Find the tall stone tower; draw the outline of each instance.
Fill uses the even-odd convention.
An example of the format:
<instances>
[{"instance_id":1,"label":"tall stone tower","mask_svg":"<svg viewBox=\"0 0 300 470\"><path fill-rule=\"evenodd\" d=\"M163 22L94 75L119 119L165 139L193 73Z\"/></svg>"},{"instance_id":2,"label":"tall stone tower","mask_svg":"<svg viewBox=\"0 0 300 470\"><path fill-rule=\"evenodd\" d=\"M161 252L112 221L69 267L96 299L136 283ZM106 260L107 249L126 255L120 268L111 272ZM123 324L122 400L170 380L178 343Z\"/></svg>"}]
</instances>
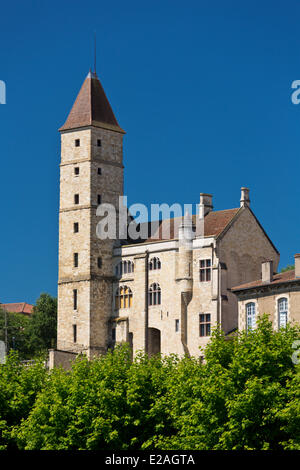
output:
<instances>
[{"instance_id":1,"label":"tall stone tower","mask_svg":"<svg viewBox=\"0 0 300 470\"><path fill-rule=\"evenodd\" d=\"M106 352L109 335L108 326L112 308L112 283L113 277L112 254L115 240L100 240L96 234L96 226L100 219L95 215L99 203L109 203L118 208L119 196L123 194L123 172L122 143L124 132L119 126L97 75L90 72L84 82L65 124L60 129L61 141L60 190L58 311L58 328L57 349L61 351L86 354L90 357Z\"/></svg>"}]
</instances>

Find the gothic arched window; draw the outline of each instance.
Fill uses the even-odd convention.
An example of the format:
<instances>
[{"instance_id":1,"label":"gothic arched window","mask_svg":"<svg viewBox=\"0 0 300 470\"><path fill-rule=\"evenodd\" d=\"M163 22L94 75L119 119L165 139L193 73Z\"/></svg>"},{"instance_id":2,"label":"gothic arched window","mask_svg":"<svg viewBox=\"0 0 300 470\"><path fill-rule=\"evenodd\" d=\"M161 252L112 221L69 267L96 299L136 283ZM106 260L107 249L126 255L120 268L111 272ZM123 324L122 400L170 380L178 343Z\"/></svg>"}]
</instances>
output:
<instances>
[{"instance_id":1,"label":"gothic arched window","mask_svg":"<svg viewBox=\"0 0 300 470\"><path fill-rule=\"evenodd\" d=\"M115 307L116 309L125 308L130 308L132 305L132 301L133 295L131 289L127 286L121 286L123 287L119 287L116 293L115 300Z\"/></svg>"},{"instance_id":2,"label":"gothic arched window","mask_svg":"<svg viewBox=\"0 0 300 470\"><path fill-rule=\"evenodd\" d=\"M129 261L120 261L115 267L115 275L118 277L122 277L123 274L133 273L134 271L134 264L132 261L128 260Z\"/></svg>"},{"instance_id":3,"label":"gothic arched window","mask_svg":"<svg viewBox=\"0 0 300 470\"><path fill-rule=\"evenodd\" d=\"M154 283L150 286L149 291L149 305L160 305L161 303L161 289L158 283Z\"/></svg>"},{"instance_id":4,"label":"gothic arched window","mask_svg":"<svg viewBox=\"0 0 300 470\"><path fill-rule=\"evenodd\" d=\"M280 298L278 301L278 327L281 328L285 328L287 324L288 318L288 299L286 298Z\"/></svg>"},{"instance_id":5,"label":"gothic arched window","mask_svg":"<svg viewBox=\"0 0 300 470\"><path fill-rule=\"evenodd\" d=\"M256 326L256 309L254 301L246 304L246 320L247 330L251 330L255 328Z\"/></svg>"},{"instance_id":6,"label":"gothic arched window","mask_svg":"<svg viewBox=\"0 0 300 470\"><path fill-rule=\"evenodd\" d=\"M158 257L155 257L151 258L151 259L149 263L149 270L152 270L161 269L161 263L159 258Z\"/></svg>"}]
</instances>

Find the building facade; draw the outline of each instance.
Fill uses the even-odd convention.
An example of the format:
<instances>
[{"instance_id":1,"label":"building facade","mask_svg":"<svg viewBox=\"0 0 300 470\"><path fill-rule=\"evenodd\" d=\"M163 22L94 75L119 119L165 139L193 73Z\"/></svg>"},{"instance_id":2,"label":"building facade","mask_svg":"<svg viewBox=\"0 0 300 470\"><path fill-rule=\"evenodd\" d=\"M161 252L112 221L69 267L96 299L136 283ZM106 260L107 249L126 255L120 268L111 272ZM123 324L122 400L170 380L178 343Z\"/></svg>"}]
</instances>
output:
<instances>
[{"instance_id":1,"label":"building facade","mask_svg":"<svg viewBox=\"0 0 300 470\"><path fill-rule=\"evenodd\" d=\"M239 329L244 329L255 328L258 316L262 314L267 314L272 322L274 329L278 330L290 323L300 323L300 254L295 254L295 269L277 274L274 268L272 260L265 261L262 265L261 275L260 279L234 287L232 291L238 299Z\"/></svg>"},{"instance_id":2,"label":"building facade","mask_svg":"<svg viewBox=\"0 0 300 470\"><path fill-rule=\"evenodd\" d=\"M150 224L151 235L134 240L129 236L121 239L100 239L96 230L99 219L96 208L103 204L112 204L118 216L119 199L123 194L123 131L117 122L97 75L89 73L66 121L60 130L61 136L59 243L58 321L57 351L52 351L52 365L81 352L91 357L105 352L119 342L129 342L134 351L143 350L150 354L159 352L198 355L209 339L212 327L219 324L227 334L238 326L238 303L231 287L258 279L263 259L271 259L276 270L280 255L250 208L249 189L242 188L240 201L236 208L213 212L212 195L201 193L198 215L167 219Z\"/></svg>"}]
</instances>

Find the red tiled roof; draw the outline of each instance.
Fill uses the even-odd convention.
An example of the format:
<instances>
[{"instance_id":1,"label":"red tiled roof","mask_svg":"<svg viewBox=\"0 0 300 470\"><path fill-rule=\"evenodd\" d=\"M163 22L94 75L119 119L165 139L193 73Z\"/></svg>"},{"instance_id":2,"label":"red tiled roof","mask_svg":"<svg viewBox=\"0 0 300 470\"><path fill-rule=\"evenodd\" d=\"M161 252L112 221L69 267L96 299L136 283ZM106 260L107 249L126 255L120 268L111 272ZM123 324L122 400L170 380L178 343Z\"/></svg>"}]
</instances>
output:
<instances>
[{"instance_id":1,"label":"red tiled roof","mask_svg":"<svg viewBox=\"0 0 300 470\"><path fill-rule=\"evenodd\" d=\"M0 304L0 308L1 308L11 313L17 313L32 314L34 306L26 303L24 302L20 303L14 303Z\"/></svg>"},{"instance_id":2,"label":"red tiled roof","mask_svg":"<svg viewBox=\"0 0 300 470\"><path fill-rule=\"evenodd\" d=\"M226 227L232 220L239 210L239 208L234 208L236 209L231 209L219 211L214 211L210 212L205 216L204 223L204 236L217 236L221 234Z\"/></svg>"},{"instance_id":3,"label":"red tiled roof","mask_svg":"<svg viewBox=\"0 0 300 470\"><path fill-rule=\"evenodd\" d=\"M212 236L216 237L221 234L226 227L232 220L239 210L239 208L234 209L225 210L217 211L212 211L207 214L204 219L204 236L208 237ZM166 240L170 240L178 238L179 227L182 221L182 217L178 217L170 219L165 219L159 222L156 222L155 228L153 236L147 239L146 242ZM193 215L192 217L194 225L196 222L196 218L199 215Z\"/></svg>"},{"instance_id":4,"label":"red tiled roof","mask_svg":"<svg viewBox=\"0 0 300 470\"><path fill-rule=\"evenodd\" d=\"M247 283L237 286L232 287L231 291L237 291L241 290L254 288L258 287L265 286L275 285L287 282L296 281L300 282L300 278L296 278L295 275L295 270L290 270L285 272L276 274L273 276L273 280L269 283L263 283L261 279Z\"/></svg>"},{"instance_id":5,"label":"red tiled roof","mask_svg":"<svg viewBox=\"0 0 300 470\"><path fill-rule=\"evenodd\" d=\"M114 130L124 133L124 131L119 126L103 88L96 74L90 72L86 78L75 101L66 121L64 125L59 130L61 131L93 125L100 127L103 125Z\"/></svg>"}]
</instances>

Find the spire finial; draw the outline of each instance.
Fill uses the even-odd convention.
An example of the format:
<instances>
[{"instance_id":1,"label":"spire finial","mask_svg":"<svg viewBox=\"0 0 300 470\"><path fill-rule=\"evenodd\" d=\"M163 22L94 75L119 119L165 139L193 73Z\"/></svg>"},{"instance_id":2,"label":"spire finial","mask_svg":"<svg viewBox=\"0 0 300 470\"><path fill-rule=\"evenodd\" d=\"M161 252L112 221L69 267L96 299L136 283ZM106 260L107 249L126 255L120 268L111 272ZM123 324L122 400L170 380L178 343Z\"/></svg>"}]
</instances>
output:
<instances>
[{"instance_id":1,"label":"spire finial","mask_svg":"<svg viewBox=\"0 0 300 470\"><path fill-rule=\"evenodd\" d=\"M94 73L96 76L96 31L94 31Z\"/></svg>"}]
</instances>

